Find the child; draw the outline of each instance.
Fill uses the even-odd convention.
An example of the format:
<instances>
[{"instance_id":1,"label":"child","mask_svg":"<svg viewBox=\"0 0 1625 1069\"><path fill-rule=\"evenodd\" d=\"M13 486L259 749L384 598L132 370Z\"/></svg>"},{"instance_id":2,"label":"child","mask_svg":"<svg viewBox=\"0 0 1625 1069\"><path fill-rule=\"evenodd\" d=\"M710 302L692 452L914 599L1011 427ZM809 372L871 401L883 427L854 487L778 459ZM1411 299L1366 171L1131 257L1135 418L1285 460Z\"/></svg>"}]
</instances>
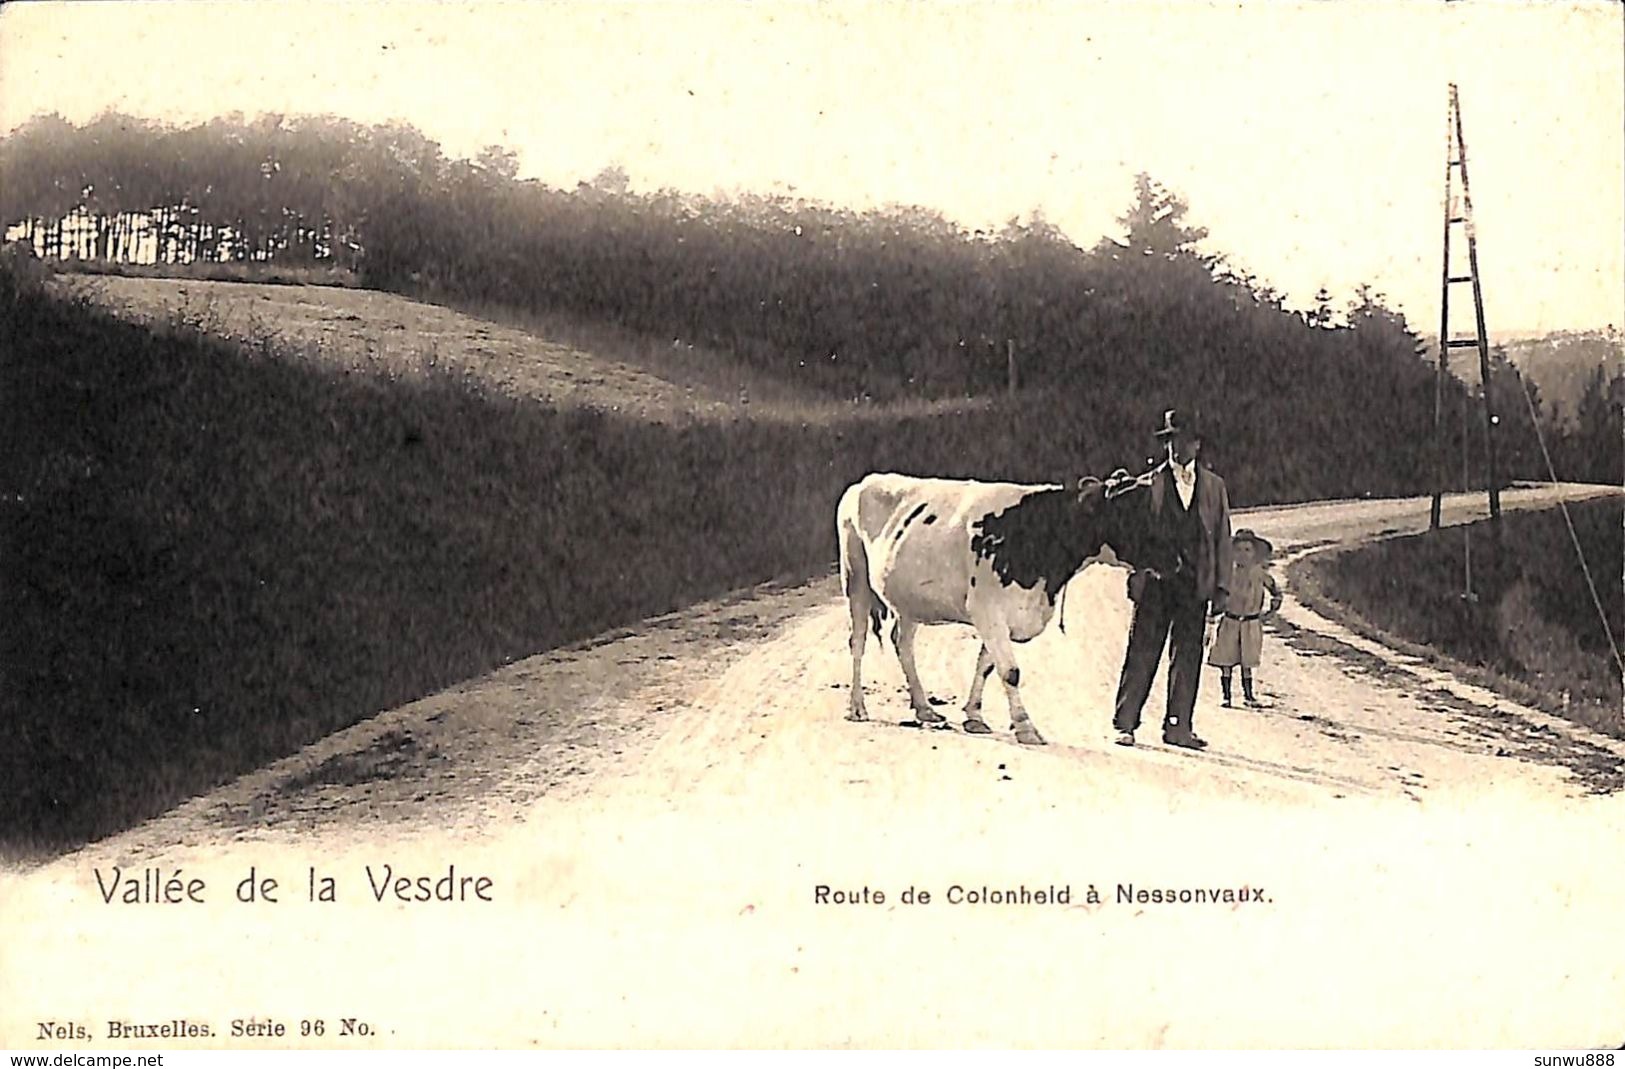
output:
<instances>
[{"instance_id":1,"label":"child","mask_svg":"<svg viewBox=\"0 0 1625 1069\"><path fill-rule=\"evenodd\" d=\"M1218 627L1209 657L1209 663L1222 669L1223 707L1232 707L1232 668L1240 664L1245 705L1251 708L1261 708L1253 690L1253 669L1259 664L1263 634L1262 617L1279 611L1282 599L1278 586L1267 570L1267 562L1274 551L1271 544L1248 529L1242 529L1233 535L1234 569L1227 600L1223 607L1223 618ZM1271 596L1267 614L1263 609L1265 591Z\"/></svg>"}]
</instances>

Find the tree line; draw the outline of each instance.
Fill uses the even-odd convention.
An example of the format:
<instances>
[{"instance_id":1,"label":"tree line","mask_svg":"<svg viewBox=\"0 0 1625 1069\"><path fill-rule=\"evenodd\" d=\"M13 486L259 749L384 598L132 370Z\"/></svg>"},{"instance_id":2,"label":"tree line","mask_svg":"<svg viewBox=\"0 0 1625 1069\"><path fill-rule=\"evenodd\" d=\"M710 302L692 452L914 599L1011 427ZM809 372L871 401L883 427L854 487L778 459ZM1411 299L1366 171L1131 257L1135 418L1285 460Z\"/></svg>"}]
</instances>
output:
<instances>
[{"instance_id":1,"label":"tree line","mask_svg":"<svg viewBox=\"0 0 1625 1069\"><path fill-rule=\"evenodd\" d=\"M1205 232L1186 223L1187 204L1145 174L1138 177L1121 221L1124 235L1083 249L1037 213L989 231L968 230L929 210L899 206L861 212L779 196L704 197L672 190L636 193L616 168L568 190L518 178L517 156L498 145L461 160L406 123L366 126L334 117L228 116L181 128L109 113L81 126L39 116L0 141L0 217L41 255L162 264L229 261L322 266L357 273L364 284L445 301L567 313L719 350L818 390L860 399L1001 395L1008 389L1012 354L1024 414L1068 426L1086 453L1130 456L1146 447L1145 428L1166 403L1199 409L1220 456L1268 487L1284 488L1312 470L1317 493L1375 494L1425 491L1433 482L1434 371L1420 338L1380 295L1364 288L1341 310L1323 290L1314 309L1290 310L1278 290L1202 248ZM1565 479L1625 477L1617 404L1625 379L1605 373L1571 420L1553 421L1532 384L1497 350L1488 393L1507 477L1545 477L1542 438ZM1484 447L1480 388L1450 378L1442 401L1448 478L1459 485L1464 454L1477 481Z\"/></svg>"}]
</instances>

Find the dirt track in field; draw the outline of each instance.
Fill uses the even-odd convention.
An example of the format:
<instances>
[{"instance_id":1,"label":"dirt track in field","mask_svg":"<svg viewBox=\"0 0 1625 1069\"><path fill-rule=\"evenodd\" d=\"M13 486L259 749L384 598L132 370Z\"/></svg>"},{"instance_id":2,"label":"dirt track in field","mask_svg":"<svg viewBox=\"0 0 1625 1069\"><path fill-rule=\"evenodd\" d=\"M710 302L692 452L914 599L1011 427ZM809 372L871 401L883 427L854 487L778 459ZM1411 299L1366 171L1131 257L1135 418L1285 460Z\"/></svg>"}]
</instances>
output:
<instances>
[{"instance_id":1,"label":"dirt track in field","mask_svg":"<svg viewBox=\"0 0 1625 1069\"><path fill-rule=\"evenodd\" d=\"M866 667L870 724L845 722L848 618L834 579L749 591L524 661L354 726L151 822L28 875L31 892L84 902L99 917L92 866L157 864L196 871L320 863L340 872L388 859L493 870L508 896L493 920L435 920L426 935L480 951L435 950L434 968L460 978L459 1013L500 1006L498 1018L448 1033L444 1011L400 1012L422 1002L400 979L356 997L353 963L308 983L391 1015L401 1043L852 1044L1302 1045L1589 1044L1539 998L1506 1012L1506 993L1556 968L1574 1022L1614 1004L1625 980L1596 941L1596 917L1618 919L1597 889L1617 851L1600 851L1577 870L1572 834L1618 836L1625 745L1528 709L1350 634L1292 600L1266 634L1260 710L1220 709L1216 672L1204 677L1195 723L1212 747L1199 755L1162 746L1149 728L1133 751L1112 746L1108 719L1129 618L1121 571L1096 567L1073 580L1066 623L1019 649L1026 704L1051 745L1024 748L1010 738L1001 695L989 688L990 738L900 726L910 714L895 656L871 642ZM1248 512L1245 519L1287 558L1303 549L1425 528L1426 500L1332 503ZM1122 881L1268 883L1280 914L1262 929L1244 912L1216 928L1187 914L1149 931L1146 910L1113 899ZM1100 884L1104 905L1022 913L912 912L896 903L904 886L980 886ZM353 886L342 929L310 921L345 953L411 970L428 954ZM918 642L921 677L955 722L976 652L969 629L932 628ZM814 904L815 887L890 889L889 927L870 926L868 908ZM1599 488L1510 491L1506 508L1540 507ZM1400 975L1365 957L1403 945L1429 965ZM1570 939L1561 955L1505 958L1507 942ZM134 955L148 938L94 924L86 946L113 939ZM1482 501L1448 499L1447 523L1481 516ZM1174 975L1162 967L1192 938L1203 950ZM1391 997L1391 1017L1375 1024L1354 1010ZM1503 900L1568 895L1522 912ZM766 1000L753 1018L728 1011L753 996ZM226 987L265 1000L250 978L234 977ZM1163 698L1161 673L1146 712L1152 726ZM202 970L221 968L209 947L195 948ZM1156 992L1147 1004L1123 1002L1124 990ZM488 972L524 945L533 956ZM961 996L988 1013L956 1013ZM1313 957L1283 972L1270 963ZM1282 1013L1285 997L1311 1009Z\"/></svg>"}]
</instances>

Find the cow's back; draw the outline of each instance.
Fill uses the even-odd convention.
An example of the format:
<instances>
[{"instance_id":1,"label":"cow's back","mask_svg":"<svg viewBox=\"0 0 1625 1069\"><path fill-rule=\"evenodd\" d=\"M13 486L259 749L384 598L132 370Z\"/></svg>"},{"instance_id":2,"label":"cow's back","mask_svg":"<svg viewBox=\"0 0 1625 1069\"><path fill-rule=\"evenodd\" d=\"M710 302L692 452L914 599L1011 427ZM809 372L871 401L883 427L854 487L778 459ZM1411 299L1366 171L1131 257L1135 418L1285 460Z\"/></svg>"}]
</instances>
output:
<instances>
[{"instance_id":1,"label":"cow's back","mask_svg":"<svg viewBox=\"0 0 1625 1069\"><path fill-rule=\"evenodd\" d=\"M865 544L875 591L896 611L924 622L966 622L966 602L975 563L971 552L972 527L988 514L1002 511L1036 491L1054 488L1038 485L918 477L896 473L873 473L849 489L842 503L842 514L855 519Z\"/></svg>"},{"instance_id":2,"label":"cow's back","mask_svg":"<svg viewBox=\"0 0 1625 1069\"><path fill-rule=\"evenodd\" d=\"M1052 485L1025 484L923 477L891 472L871 473L849 488L843 498L842 511L855 510L859 528L867 538L877 539L889 528L894 528L919 505L935 506L934 514L972 522L988 512L1005 509L1034 491L1056 488Z\"/></svg>"}]
</instances>

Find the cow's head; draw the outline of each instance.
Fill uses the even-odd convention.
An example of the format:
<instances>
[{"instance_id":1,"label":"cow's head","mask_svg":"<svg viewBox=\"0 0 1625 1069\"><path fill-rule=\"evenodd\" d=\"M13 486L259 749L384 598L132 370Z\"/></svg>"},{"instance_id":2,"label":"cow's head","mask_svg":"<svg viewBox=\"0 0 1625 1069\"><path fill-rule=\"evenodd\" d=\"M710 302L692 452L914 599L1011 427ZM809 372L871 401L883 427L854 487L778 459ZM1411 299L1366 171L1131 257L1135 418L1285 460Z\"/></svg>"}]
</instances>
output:
<instances>
[{"instance_id":1,"label":"cow's head","mask_svg":"<svg viewBox=\"0 0 1625 1069\"><path fill-rule=\"evenodd\" d=\"M1176 552L1162 530L1154 523L1149 503L1152 480L1150 472L1136 478L1123 469L1118 469L1104 480L1089 476L1080 480L1077 487L1078 499L1086 528L1087 552L1090 558L1098 556L1138 569L1151 569L1165 574L1173 572Z\"/></svg>"}]
</instances>

